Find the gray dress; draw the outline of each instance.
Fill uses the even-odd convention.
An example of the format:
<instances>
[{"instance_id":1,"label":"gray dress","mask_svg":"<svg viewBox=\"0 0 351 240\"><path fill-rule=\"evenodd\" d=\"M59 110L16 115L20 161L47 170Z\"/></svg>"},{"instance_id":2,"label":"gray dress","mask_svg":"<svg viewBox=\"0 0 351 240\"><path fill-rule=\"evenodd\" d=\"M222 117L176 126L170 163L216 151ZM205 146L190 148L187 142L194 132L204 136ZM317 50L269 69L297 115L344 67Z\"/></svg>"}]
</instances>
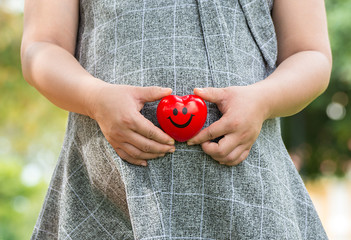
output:
<instances>
[{"instance_id":1,"label":"gray dress","mask_svg":"<svg viewBox=\"0 0 351 240\"><path fill-rule=\"evenodd\" d=\"M177 143L175 153L150 161L147 168L129 164L120 158L105 139L97 123L88 117L70 112L65 141L44 203L31 239L280 239L328 239L309 196L301 179L292 162L281 138L279 118L265 121L262 130L247 159L236 167L221 166L201 150L200 146L188 146L184 143ZM195 87L220 87L249 85L265 79L275 68L277 53L277 42L270 12L272 2L263 0L81 0L79 31L77 42L76 56L82 66L94 76L111 83L141 86L155 86L171 87L177 95L191 94ZM147 103L141 112L156 125L156 103ZM206 127L222 116L214 104L207 103L209 111Z\"/></svg>"}]
</instances>

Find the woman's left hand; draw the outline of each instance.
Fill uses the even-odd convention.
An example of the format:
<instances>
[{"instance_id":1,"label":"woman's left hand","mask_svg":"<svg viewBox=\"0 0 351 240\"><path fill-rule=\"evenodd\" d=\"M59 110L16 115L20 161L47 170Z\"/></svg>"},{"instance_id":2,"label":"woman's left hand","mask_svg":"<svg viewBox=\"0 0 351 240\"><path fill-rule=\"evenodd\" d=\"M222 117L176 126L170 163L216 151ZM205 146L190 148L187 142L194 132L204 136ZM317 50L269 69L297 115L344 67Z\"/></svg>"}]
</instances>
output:
<instances>
[{"instance_id":1,"label":"woman's left hand","mask_svg":"<svg viewBox=\"0 0 351 240\"><path fill-rule=\"evenodd\" d=\"M236 86L224 88L211 88L195 89L194 93L205 100L216 104L223 115L220 119L201 131L194 137L187 141L189 145L201 144L203 151L222 164L230 166L237 165L246 159L249 154L251 148L260 133L263 123L267 115L267 109L258 88L253 84L248 86ZM222 136L224 136L218 143L209 141Z\"/></svg>"}]
</instances>

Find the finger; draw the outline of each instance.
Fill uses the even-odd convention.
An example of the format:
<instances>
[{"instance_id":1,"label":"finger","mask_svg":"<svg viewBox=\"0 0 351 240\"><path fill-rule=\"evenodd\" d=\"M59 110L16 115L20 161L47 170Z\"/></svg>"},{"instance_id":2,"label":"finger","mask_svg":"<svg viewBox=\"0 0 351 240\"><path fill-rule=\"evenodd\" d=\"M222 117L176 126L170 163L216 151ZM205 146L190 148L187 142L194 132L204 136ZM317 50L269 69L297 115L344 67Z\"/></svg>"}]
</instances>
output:
<instances>
[{"instance_id":1,"label":"finger","mask_svg":"<svg viewBox=\"0 0 351 240\"><path fill-rule=\"evenodd\" d=\"M121 159L135 165L142 166L146 167L147 165L147 161L138 159L135 159L133 158L121 149L117 148L119 149L115 149L115 150Z\"/></svg>"},{"instance_id":2,"label":"finger","mask_svg":"<svg viewBox=\"0 0 351 240\"><path fill-rule=\"evenodd\" d=\"M223 122L226 120L223 117L217 121L213 123L208 127L200 131L196 136L189 140L188 140L187 144L190 145L200 144L205 142L222 136L226 134L227 133L227 129L224 127L225 125Z\"/></svg>"},{"instance_id":3,"label":"finger","mask_svg":"<svg viewBox=\"0 0 351 240\"><path fill-rule=\"evenodd\" d=\"M152 122L145 118L142 114L138 114L134 126L132 126L132 130L138 133L146 138L153 140L161 144L174 145L175 141L168 135L159 128L155 126Z\"/></svg>"},{"instance_id":4,"label":"finger","mask_svg":"<svg viewBox=\"0 0 351 240\"><path fill-rule=\"evenodd\" d=\"M156 158L161 157L165 155L165 153L152 153L144 152L139 149L131 144L127 143L122 143L119 148L121 149L130 156L135 159L140 159L147 160Z\"/></svg>"},{"instance_id":5,"label":"finger","mask_svg":"<svg viewBox=\"0 0 351 240\"><path fill-rule=\"evenodd\" d=\"M194 94L200 97L205 100L213 103L217 103L221 102L225 94L225 90L222 88L195 88L194 90Z\"/></svg>"},{"instance_id":6,"label":"finger","mask_svg":"<svg viewBox=\"0 0 351 240\"><path fill-rule=\"evenodd\" d=\"M235 134L228 134L230 135L225 135L218 143L212 142L206 142L202 144L202 149L208 154L213 157L218 158L222 158L220 159L227 157L230 153L234 151L234 150L239 144L235 138Z\"/></svg>"},{"instance_id":7,"label":"finger","mask_svg":"<svg viewBox=\"0 0 351 240\"><path fill-rule=\"evenodd\" d=\"M161 154L167 153L176 151L174 145L162 144L153 140L147 138L143 136L136 132L133 132L129 134L127 142L132 145L139 149L141 151L146 153Z\"/></svg>"},{"instance_id":8,"label":"finger","mask_svg":"<svg viewBox=\"0 0 351 240\"><path fill-rule=\"evenodd\" d=\"M235 166L239 164L247 158L249 154L250 150L251 149L248 149L244 146L242 145L238 147L226 157L222 159L215 159L221 163L229 166Z\"/></svg>"},{"instance_id":9,"label":"finger","mask_svg":"<svg viewBox=\"0 0 351 240\"><path fill-rule=\"evenodd\" d=\"M136 87L136 90L137 98L144 103L147 102L152 102L160 99L172 93L172 89L168 88L164 88L153 86L151 87Z\"/></svg>"},{"instance_id":10,"label":"finger","mask_svg":"<svg viewBox=\"0 0 351 240\"><path fill-rule=\"evenodd\" d=\"M250 150L245 150L245 152L244 150L240 156L235 158L232 160L231 160L224 162L225 165L230 166L236 166L243 162L247 157L248 157L249 153ZM230 159L232 158L229 154L228 158Z\"/></svg>"}]
</instances>

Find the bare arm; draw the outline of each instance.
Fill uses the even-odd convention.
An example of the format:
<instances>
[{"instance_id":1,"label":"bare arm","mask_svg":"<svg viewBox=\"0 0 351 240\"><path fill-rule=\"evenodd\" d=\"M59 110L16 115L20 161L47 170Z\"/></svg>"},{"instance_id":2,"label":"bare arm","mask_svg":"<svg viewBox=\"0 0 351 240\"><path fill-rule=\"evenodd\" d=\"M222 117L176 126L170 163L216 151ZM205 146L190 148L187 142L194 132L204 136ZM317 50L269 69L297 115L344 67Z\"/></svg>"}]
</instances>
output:
<instances>
[{"instance_id":1,"label":"bare arm","mask_svg":"<svg viewBox=\"0 0 351 240\"><path fill-rule=\"evenodd\" d=\"M25 0L24 27L21 52L23 74L26 80L53 103L63 109L89 116L97 121L106 138L122 158L132 163L140 165L147 165L145 160L161 156L170 151L174 151L174 140L142 116L139 111L147 101L154 101L171 93L171 89L162 89L158 87L151 87L147 88L116 85L109 84L90 75L77 61L74 56L78 25L79 7L79 0Z\"/></svg>"},{"instance_id":2,"label":"bare arm","mask_svg":"<svg viewBox=\"0 0 351 240\"><path fill-rule=\"evenodd\" d=\"M89 115L88 104L86 104L89 98L89 91L96 85L102 84L102 81L95 79L83 69L73 56L75 48L77 31L79 0L73 0L51 1L50 2L39 0L27 0L25 3L24 20L24 29L21 48L22 68L24 78L41 93L56 105L66 110L83 114Z\"/></svg>"},{"instance_id":3,"label":"bare arm","mask_svg":"<svg viewBox=\"0 0 351 240\"><path fill-rule=\"evenodd\" d=\"M329 82L332 64L332 58L327 29L327 23L324 4L324 0L311 0L307 1L299 0L291 1L275 0L273 12L273 18L276 30L278 42L278 67L275 72L264 81L256 84L262 93L266 93L264 98L268 100L267 118L292 115L300 111L323 92L326 90Z\"/></svg>"},{"instance_id":4,"label":"bare arm","mask_svg":"<svg viewBox=\"0 0 351 240\"><path fill-rule=\"evenodd\" d=\"M209 126L188 142L190 144L201 144L204 151L223 164L230 165L237 165L246 158L261 129L263 121L270 118L292 115L300 111L324 91L328 87L332 63L327 28L324 0L296 0L292 1L280 0L275 0L273 12L273 18L276 30L278 43L278 67L268 78L252 85L241 87L195 89L195 93L206 100L216 103L223 115L221 119ZM209 140L225 135L217 144Z\"/></svg>"}]
</instances>

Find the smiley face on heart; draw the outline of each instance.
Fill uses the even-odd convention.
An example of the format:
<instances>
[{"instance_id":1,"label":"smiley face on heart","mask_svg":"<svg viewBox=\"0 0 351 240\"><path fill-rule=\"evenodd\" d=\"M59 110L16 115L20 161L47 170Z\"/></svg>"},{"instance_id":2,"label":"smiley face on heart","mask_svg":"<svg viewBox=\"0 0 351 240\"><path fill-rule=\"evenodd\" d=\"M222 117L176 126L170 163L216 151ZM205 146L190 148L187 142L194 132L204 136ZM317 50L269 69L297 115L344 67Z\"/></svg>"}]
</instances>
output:
<instances>
[{"instance_id":1,"label":"smiley face on heart","mask_svg":"<svg viewBox=\"0 0 351 240\"><path fill-rule=\"evenodd\" d=\"M207 113L207 108L205 102L199 97L195 95L178 96L174 95L170 95L163 98L160 102L157 108L157 118L160 125L163 130L173 138L178 141L182 142L186 141L197 134L201 129L206 121Z\"/></svg>"}]
</instances>

